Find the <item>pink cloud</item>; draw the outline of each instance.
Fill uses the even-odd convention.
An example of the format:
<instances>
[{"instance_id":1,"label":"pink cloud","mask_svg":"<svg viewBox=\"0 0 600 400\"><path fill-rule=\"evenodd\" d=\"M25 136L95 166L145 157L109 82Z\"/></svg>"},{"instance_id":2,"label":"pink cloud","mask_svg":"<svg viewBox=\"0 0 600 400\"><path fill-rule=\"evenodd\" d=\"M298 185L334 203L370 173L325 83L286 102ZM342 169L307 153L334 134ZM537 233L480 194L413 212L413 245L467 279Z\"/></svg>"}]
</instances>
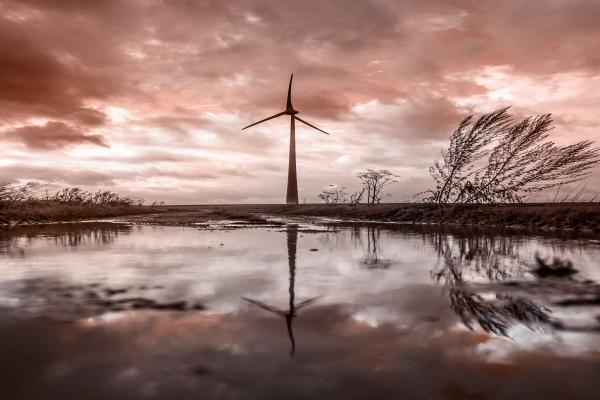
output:
<instances>
[{"instance_id":1,"label":"pink cloud","mask_svg":"<svg viewBox=\"0 0 600 400\"><path fill-rule=\"evenodd\" d=\"M36 150L53 150L80 144L89 144L108 147L108 144L103 136L92 134L87 134L75 127L59 122L49 122L44 125L37 126L33 125L16 128L6 132L1 136L7 140L21 142L31 149Z\"/></svg>"}]
</instances>

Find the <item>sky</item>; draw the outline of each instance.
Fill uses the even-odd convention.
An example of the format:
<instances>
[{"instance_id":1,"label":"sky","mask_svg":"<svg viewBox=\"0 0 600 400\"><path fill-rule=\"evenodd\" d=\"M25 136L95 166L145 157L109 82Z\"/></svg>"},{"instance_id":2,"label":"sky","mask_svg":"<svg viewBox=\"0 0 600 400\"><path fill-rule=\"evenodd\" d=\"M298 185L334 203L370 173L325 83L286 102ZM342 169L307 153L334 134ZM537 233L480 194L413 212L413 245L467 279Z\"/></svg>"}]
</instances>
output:
<instances>
[{"instance_id":1,"label":"sky","mask_svg":"<svg viewBox=\"0 0 600 400\"><path fill-rule=\"evenodd\" d=\"M299 124L296 139L300 201L317 202L319 193L330 184L358 190L357 172L367 169L388 169L400 176L387 190L383 201L414 201L414 195L433 185L428 170L457 124L466 116L508 106L517 117L551 113L555 121L550 139L562 145L588 139L599 140L600 113L596 110L600 85L600 1L511 1L471 0L423 1L361 0L248 1L136 0L0 0L0 181L46 183L48 188L79 186L89 190L106 189L172 204L229 203L284 203L289 141L289 120L283 117L241 132L241 127L284 110L289 76L294 73L293 103L302 118L331 133L330 137ZM600 193L600 169L595 169L585 184L572 189Z\"/></svg>"}]
</instances>

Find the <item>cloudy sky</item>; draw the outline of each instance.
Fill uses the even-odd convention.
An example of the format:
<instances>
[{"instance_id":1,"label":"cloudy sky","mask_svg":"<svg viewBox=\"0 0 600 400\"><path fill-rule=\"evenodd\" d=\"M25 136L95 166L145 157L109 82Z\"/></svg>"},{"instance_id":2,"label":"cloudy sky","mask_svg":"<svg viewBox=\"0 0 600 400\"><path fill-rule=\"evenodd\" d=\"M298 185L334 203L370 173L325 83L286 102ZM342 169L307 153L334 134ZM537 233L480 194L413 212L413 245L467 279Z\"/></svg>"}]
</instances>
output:
<instances>
[{"instance_id":1,"label":"cloudy sky","mask_svg":"<svg viewBox=\"0 0 600 400\"><path fill-rule=\"evenodd\" d=\"M389 189L391 200L406 200L432 183L427 168L445 144L453 128L464 116L510 105L516 115L552 113L556 121L551 139L561 144L600 138L597 106L600 87L600 1L524 1L458 0L436 1L337 0L271 1L34 0L0 1L0 180L14 182L50 182L54 186L79 186L115 190L169 203L282 202L285 196L289 122L283 118L240 132L241 127L284 109L289 74L294 73L294 104L303 118L332 133L329 137L302 125L297 128L298 169L300 200L317 201L317 194L330 183L357 189L356 172L368 168L387 168L400 175L400 181ZM600 191L600 170L591 175L586 191Z\"/></svg>"}]
</instances>

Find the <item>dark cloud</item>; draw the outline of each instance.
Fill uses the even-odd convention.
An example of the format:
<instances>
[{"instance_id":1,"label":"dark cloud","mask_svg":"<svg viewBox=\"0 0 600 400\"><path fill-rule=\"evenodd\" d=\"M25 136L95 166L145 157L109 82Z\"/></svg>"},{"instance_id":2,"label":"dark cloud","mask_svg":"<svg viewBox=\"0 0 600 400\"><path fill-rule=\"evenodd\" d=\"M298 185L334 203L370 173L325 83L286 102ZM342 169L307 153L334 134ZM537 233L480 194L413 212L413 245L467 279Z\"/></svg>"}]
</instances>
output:
<instances>
[{"instance_id":1,"label":"dark cloud","mask_svg":"<svg viewBox=\"0 0 600 400\"><path fill-rule=\"evenodd\" d=\"M439 139L449 137L453 129L465 116L465 111L460 109L453 103L444 97L423 93L407 99L407 105L399 120L403 120L403 125L400 129L402 137L408 136L421 139L437 138Z\"/></svg>"},{"instance_id":2,"label":"dark cloud","mask_svg":"<svg viewBox=\"0 0 600 400\"><path fill-rule=\"evenodd\" d=\"M322 116L336 117L360 97L390 102L407 81L442 83L444 74L468 71L486 65L512 65L517 71L540 72L595 69L599 60L597 43L599 7L592 2L583 2L573 5L558 1L522 3L518 6L498 7L491 2L456 1L451 3L441 2L332 1L327 3L310 1L297 5L258 0L250 2L150 2L142 3L120 2L30 1L9 3L17 10L35 10L43 15L36 20L21 22L6 19L2 25L3 70L5 98L24 104L35 103L50 109L79 107L86 98L106 98L119 92L122 97L138 96L137 101L158 101L164 89L182 92L194 90L224 106L239 108L280 106L289 72L296 72L307 95L307 110L321 112ZM224 81L235 80L239 74L257 79L226 87ZM528 18L535 12L540 18ZM34 21L39 28L30 29Z\"/></svg>"},{"instance_id":3,"label":"dark cloud","mask_svg":"<svg viewBox=\"0 0 600 400\"><path fill-rule=\"evenodd\" d=\"M69 115L68 117L77 123L85 126L94 127L100 126L106 123L108 119L106 115L102 112L97 110L84 108Z\"/></svg>"},{"instance_id":4,"label":"dark cloud","mask_svg":"<svg viewBox=\"0 0 600 400\"><path fill-rule=\"evenodd\" d=\"M98 71L90 70L85 66L76 63L77 53L68 53L54 49L44 39L45 32L41 30L45 27L36 27L3 19L0 25L0 101L2 108L0 115L14 118L18 117L45 116L62 117L68 114L80 112L86 99L106 99L115 89L116 78L104 76ZM57 28L46 27L51 30Z\"/></svg>"},{"instance_id":5,"label":"dark cloud","mask_svg":"<svg viewBox=\"0 0 600 400\"><path fill-rule=\"evenodd\" d=\"M21 142L31 149L36 150L53 150L80 144L90 144L100 146L108 146L108 144L103 136L94 134L87 134L75 127L59 122L49 122L44 125L33 125L21 127L7 131L3 134L3 138L8 140Z\"/></svg>"},{"instance_id":6,"label":"dark cloud","mask_svg":"<svg viewBox=\"0 0 600 400\"><path fill-rule=\"evenodd\" d=\"M305 97L303 96L297 96L295 102L298 106L294 107L301 109L304 114L317 116L316 117L341 119L349 110L352 104L341 95L343 94L325 91L321 91Z\"/></svg>"},{"instance_id":7,"label":"dark cloud","mask_svg":"<svg viewBox=\"0 0 600 400\"><path fill-rule=\"evenodd\" d=\"M484 22L488 24L485 29L495 41L496 49L489 49L497 52L507 64L512 64L517 68L530 73L544 73L563 72L571 70L579 70L596 73L600 64L600 42L594 39L600 35L600 26L597 22L600 17L600 4L596 1L588 1L566 2L557 0L541 3L533 1L522 2L518 7L494 7L493 2L482 3L480 15L488 15Z\"/></svg>"}]
</instances>

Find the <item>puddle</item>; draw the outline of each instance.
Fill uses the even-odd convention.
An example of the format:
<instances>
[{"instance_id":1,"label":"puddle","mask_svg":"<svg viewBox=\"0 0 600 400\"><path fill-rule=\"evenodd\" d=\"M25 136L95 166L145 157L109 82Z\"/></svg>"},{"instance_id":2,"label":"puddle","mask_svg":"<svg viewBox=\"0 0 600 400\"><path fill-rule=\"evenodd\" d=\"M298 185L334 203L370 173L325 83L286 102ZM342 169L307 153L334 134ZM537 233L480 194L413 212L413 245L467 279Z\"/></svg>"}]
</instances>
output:
<instances>
[{"instance_id":1,"label":"puddle","mask_svg":"<svg viewBox=\"0 0 600 400\"><path fill-rule=\"evenodd\" d=\"M600 362L600 241L569 233L537 236L423 226L284 224L248 227L233 221L220 229L189 228L96 223L21 227L0 231L0 350L4 361L0 366L0 385L3 398L156 398L163 399L212 398L294 398L596 398L600 386L596 378ZM575 271L548 272L547 268L570 264Z\"/></svg>"}]
</instances>

